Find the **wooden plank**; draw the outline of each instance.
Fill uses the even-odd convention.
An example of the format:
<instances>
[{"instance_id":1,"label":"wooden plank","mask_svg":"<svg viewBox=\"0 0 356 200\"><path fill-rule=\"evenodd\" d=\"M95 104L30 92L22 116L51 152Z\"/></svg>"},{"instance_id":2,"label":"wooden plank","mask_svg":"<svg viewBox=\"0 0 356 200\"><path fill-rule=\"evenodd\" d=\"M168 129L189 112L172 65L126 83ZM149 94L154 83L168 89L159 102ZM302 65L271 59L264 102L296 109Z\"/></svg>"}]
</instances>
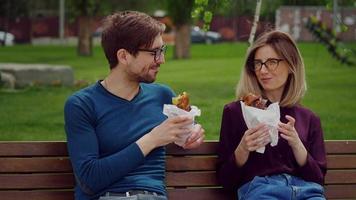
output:
<instances>
[{"instance_id":1,"label":"wooden plank","mask_svg":"<svg viewBox=\"0 0 356 200\"><path fill-rule=\"evenodd\" d=\"M10 157L2 158L0 156L0 173L25 173L34 172L32 173L39 172L72 172L72 167L70 161L67 157L55 157L47 158L49 157L43 158L36 157L26 158L8 158Z\"/></svg>"},{"instance_id":2,"label":"wooden plank","mask_svg":"<svg viewBox=\"0 0 356 200\"><path fill-rule=\"evenodd\" d=\"M356 170L329 170L326 175L325 180L325 184L356 184Z\"/></svg>"},{"instance_id":3,"label":"wooden plank","mask_svg":"<svg viewBox=\"0 0 356 200\"><path fill-rule=\"evenodd\" d=\"M0 174L0 190L4 190L27 189L51 189L55 188L62 189L69 189L74 187L74 178L73 174Z\"/></svg>"},{"instance_id":4,"label":"wooden plank","mask_svg":"<svg viewBox=\"0 0 356 200\"><path fill-rule=\"evenodd\" d=\"M180 200L184 199L189 200L193 199L194 200L227 200L236 199L236 195L235 197L233 192L225 191L225 190L221 188L201 188L195 189L197 188L181 189L169 189L168 187L168 199L171 200Z\"/></svg>"},{"instance_id":5,"label":"wooden plank","mask_svg":"<svg viewBox=\"0 0 356 200\"><path fill-rule=\"evenodd\" d=\"M234 199L234 192L227 191L221 188L190 188L186 189L172 188L167 189L169 199L172 200L190 199L199 200L213 200L220 199L218 200L229 199ZM46 190L28 191L22 191L14 190L12 191L0 191L1 200L23 200L25 196L27 200L49 200L47 199L56 200L74 200L74 195L73 191L69 190L57 191ZM325 187L325 191L327 199L356 199L356 185L329 185Z\"/></svg>"},{"instance_id":6,"label":"wooden plank","mask_svg":"<svg viewBox=\"0 0 356 200\"><path fill-rule=\"evenodd\" d=\"M217 153L218 145L218 141L215 140L211 140L204 143L198 148L191 150L185 150L178 146L173 144L167 145L167 154L170 155L208 155L215 154ZM326 140L325 143L326 150L328 154L355 154L356 152L356 140Z\"/></svg>"},{"instance_id":7,"label":"wooden plank","mask_svg":"<svg viewBox=\"0 0 356 200\"><path fill-rule=\"evenodd\" d=\"M2 141L0 144L0 156L6 157L7 156L67 156L68 154L66 145L66 141L59 141L39 142L35 141L27 142L7 142ZM185 150L178 146L173 144L167 145L167 155L207 155L216 154L218 145L218 141L211 140L206 142L198 148L190 150ZM328 153L336 153L343 154L351 153L355 154L356 150L356 140L330 140L326 142L326 149Z\"/></svg>"},{"instance_id":8,"label":"wooden plank","mask_svg":"<svg viewBox=\"0 0 356 200\"><path fill-rule=\"evenodd\" d=\"M0 142L0 157L17 156L68 156L66 142L63 141L57 142L52 141L48 142L40 142L32 141L30 142Z\"/></svg>"},{"instance_id":9,"label":"wooden plank","mask_svg":"<svg viewBox=\"0 0 356 200\"><path fill-rule=\"evenodd\" d=\"M174 157L168 156L166 159L167 163L166 164L166 171L196 171L201 170L199 171L215 170L216 168L217 160L217 156L198 156ZM356 169L356 155L328 155L327 157L328 169Z\"/></svg>"},{"instance_id":10,"label":"wooden plank","mask_svg":"<svg viewBox=\"0 0 356 200\"><path fill-rule=\"evenodd\" d=\"M354 155L327 155L327 168L330 169L356 169L356 154Z\"/></svg>"},{"instance_id":11,"label":"wooden plank","mask_svg":"<svg viewBox=\"0 0 356 200\"><path fill-rule=\"evenodd\" d=\"M353 185L328 185L323 188L325 188L325 192L327 199L356 199L356 184L351 184Z\"/></svg>"},{"instance_id":12,"label":"wooden plank","mask_svg":"<svg viewBox=\"0 0 356 200\"><path fill-rule=\"evenodd\" d=\"M174 144L170 144L166 146L166 154L169 155L185 155L183 156L190 155L209 155L216 154L218 145L218 142L216 141L207 141L197 148L189 150L186 150Z\"/></svg>"},{"instance_id":13,"label":"wooden plank","mask_svg":"<svg viewBox=\"0 0 356 200\"><path fill-rule=\"evenodd\" d=\"M174 172L166 172L166 185L169 187L188 187L201 186L199 187L206 186L218 186L215 171L207 171L205 172L182 172L178 173Z\"/></svg>"},{"instance_id":14,"label":"wooden plank","mask_svg":"<svg viewBox=\"0 0 356 200\"><path fill-rule=\"evenodd\" d=\"M0 191L0 194L1 200L25 200L23 199L30 200L74 200L74 195L73 191L69 190L57 191L44 190L42 191Z\"/></svg>"},{"instance_id":15,"label":"wooden plank","mask_svg":"<svg viewBox=\"0 0 356 200\"><path fill-rule=\"evenodd\" d=\"M178 187L203 186L217 186L218 184L216 177L216 171L200 171L198 172L166 172L166 180L167 186ZM356 170L330 170L327 174L325 180L325 184L356 184Z\"/></svg>"},{"instance_id":16,"label":"wooden plank","mask_svg":"<svg viewBox=\"0 0 356 200\"><path fill-rule=\"evenodd\" d=\"M356 140L329 140L325 142L325 145L327 154L356 154Z\"/></svg>"},{"instance_id":17,"label":"wooden plank","mask_svg":"<svg viewBox=\"0 0 356 200\"><path fill-rule=\"evenodd\" d=\"M202 156L197 156L191 157L187 156L189 157L166 157L166 171L194 171L201 170L199 171L216 170L217 158L216 156L208 156L210 157Z\"/></svg>"}]
</instances>

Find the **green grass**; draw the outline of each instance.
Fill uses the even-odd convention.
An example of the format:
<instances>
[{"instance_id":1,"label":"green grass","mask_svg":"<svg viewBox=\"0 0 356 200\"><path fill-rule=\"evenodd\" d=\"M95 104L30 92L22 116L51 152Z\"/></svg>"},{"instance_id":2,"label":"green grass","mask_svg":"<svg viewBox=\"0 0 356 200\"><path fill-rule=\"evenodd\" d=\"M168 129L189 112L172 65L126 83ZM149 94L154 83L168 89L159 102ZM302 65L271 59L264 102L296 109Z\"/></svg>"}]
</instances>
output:
<instances>
[{"instance_id":1,"label":"green grass","mask_svg":"<svg viewBox=\"0 0 356 200\"><path fill-rule=\"evenodd\" d=\"M160 71L157 82L169 85L178 93L184 91L190 93L192 103L202 109L202 116L197 119L205 128L207 135L207 139L218 139L223 106L234 100L234 90L239 77L241 67L245 56L246 44L238 43L228 43L216 45L193 45L191 51L192 59L186 60L172 60L172 47L169 47L166 58L166 64L162 65ZM321 117L325 138L330 139L356 139L356 106L354 102L356 98L356 67L343 66L331 57L323 46L315 43L300 43L299 47L303 55L306 67L308 90L303 103ZM63 106L66 98L80 88L50 87L34 87L16 91L0 90L0 140L64 140L65 136L63 128ZM35 63L64 64L72 66L77 80L82 79L92 82L104 77L109 72L105 57L100 47L95 47L93 57L77 57L75 47L57 46L15 46L0 49L0 62ZM355 43L350 46L356 47Z\"/></svg>"}]
</instances>

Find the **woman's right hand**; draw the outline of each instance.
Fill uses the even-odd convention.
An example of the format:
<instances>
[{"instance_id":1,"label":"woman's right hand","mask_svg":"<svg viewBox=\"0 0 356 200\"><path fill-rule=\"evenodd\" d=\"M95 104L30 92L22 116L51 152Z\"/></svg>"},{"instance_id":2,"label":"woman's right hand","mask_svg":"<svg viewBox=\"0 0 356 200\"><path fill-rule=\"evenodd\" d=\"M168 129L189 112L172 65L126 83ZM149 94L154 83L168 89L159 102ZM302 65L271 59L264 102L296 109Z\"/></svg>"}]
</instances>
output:
<instances>
[{"instance_id":1,"label":"woman's right hand","mask_svg":"<svg viewBox=\"0 0 356 200\"><path fill-rule=\"evenodd\" d=\"M244 165L248 159L249 153L255 151L260 148L265 146L266 145L270 142L269 130L267 125L263 124L259 124L259 125L253 128L246 130L238 146L235 151L235 156L237 165L240 166Z\"/></svg>"},{"instance_id":2,"label":"woman's right hand","mask_svg":"<svg viewBox=\"0 0 356 200\"><path fill-rule=\"evenodd\" d=\"M251 128L245 131L244 135L241 140L239 145L245 150L249 152L252 152L258 149L259 148L264 146L270 142L270 139L268 130L269 130L267 125L263 124L259 124L259 125L253 128Z\"/></svg>"}]
</instances>

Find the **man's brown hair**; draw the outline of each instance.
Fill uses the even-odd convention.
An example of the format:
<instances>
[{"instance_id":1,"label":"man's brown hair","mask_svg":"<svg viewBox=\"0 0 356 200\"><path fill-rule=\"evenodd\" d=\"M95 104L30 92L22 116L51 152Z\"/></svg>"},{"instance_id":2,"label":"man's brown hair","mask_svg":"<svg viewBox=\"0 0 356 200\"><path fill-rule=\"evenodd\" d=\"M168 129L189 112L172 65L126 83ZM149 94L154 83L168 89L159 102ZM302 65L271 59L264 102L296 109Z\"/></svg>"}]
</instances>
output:
<instances>
[{"instance_id":1,"label":"man's brown hair","mask_svg":"<svg viewBox=\"0 0 356 200\"><path fill-rule=\"evenodd\" d=\"M116 53L120 49L124 49L128 51L132 55L136 56L139 48L150 48L154 41L155 37L164 32L165 26L160 22L154 19L147 14L135 11L123 11L125 12L120 12L110 15L104 19L103 26L103 30L101 38L101 43L106 57L110 65L111 69L117 66L118 62Z\"/></svg>"}]
</instances>

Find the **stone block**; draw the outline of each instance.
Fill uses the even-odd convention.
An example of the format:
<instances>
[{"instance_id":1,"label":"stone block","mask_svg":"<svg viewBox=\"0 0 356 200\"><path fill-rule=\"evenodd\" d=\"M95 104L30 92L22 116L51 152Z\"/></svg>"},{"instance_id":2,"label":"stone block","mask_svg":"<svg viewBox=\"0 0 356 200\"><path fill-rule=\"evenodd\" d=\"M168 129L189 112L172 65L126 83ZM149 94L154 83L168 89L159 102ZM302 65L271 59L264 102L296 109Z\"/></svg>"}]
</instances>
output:
<instances>
[{"instance_id":1,"label":"stone block","mask_svg":"<svg viewBox=\"0 0 356 200\"><path fill-rule=\"evenodd\" d=\"M36 64L29 64L7 63L0 63L0 71L10 74L15 78L15 88L22 88L27 86L36 85L55 85L72 86L74 83L74 76L72 68L68 66L60 65Z\"/></svg>"}]
</instances>

